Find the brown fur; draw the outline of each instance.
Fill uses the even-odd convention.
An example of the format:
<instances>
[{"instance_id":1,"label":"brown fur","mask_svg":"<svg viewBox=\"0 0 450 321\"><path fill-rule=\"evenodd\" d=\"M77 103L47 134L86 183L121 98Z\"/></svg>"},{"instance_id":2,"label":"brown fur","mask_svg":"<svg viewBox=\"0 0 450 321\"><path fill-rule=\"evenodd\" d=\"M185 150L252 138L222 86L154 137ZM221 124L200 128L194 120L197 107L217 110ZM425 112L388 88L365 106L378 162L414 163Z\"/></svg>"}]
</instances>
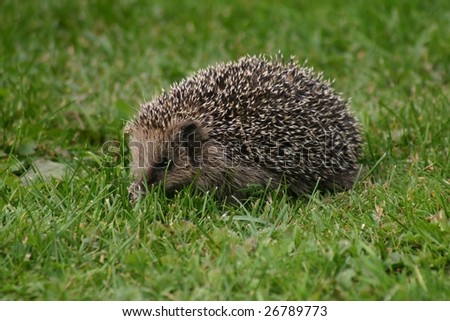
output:
<instances>
[{"instance_id":1,"label":"brown fur","mask_svg":"<svg viewBox=\"0 0 450 321\"><path fill-rule=\"evenodd\" d=\"M209 138L207 129L192 121L175 122L164 131L158 128L152 129L126 130L130 135L130 146L132 157L132 167L135 180L129 190L132 199L136 200L140 194L145 194L146 188L160 183L164 184L164 188L169 195L190 184L203 191L215 191L215 195L220 198L230 195L240 197L244 196L243 190L250 185L266 185L269 181L272 186L276 186L281 181L267 170L246 164L239 164L229 157L224 147L219 143ZM172 163L161 169L155 166L163 158L170 159ZM184 130L191 125L188 134Z\"/></svg>"}]
</instances>

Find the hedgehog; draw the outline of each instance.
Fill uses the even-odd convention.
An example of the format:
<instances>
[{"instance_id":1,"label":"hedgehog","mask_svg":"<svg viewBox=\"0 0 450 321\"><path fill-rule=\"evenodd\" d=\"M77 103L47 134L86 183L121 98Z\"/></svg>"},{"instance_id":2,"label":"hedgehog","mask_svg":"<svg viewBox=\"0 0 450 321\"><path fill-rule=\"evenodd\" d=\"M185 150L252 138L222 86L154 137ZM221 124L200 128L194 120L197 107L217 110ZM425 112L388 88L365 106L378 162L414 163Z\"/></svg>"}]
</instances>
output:
<instances>
[{"instance_id":1,"label":"hedgehog","mask_svg":"<svg viewBox=\"0 0 450 321\"><path fill-rule=\"evenodd\" d=\"M129 189L130 199L135 201L153 186L160 185L168 195L180 191L188 185L205 192L213 192L219 197L245 197L250 186L257 185L276 189L282 185L292 195L302 195L310 193L316 189L331 190L344 190L352 187L357 177L362 141L358 122L348 108L349 101L333 90L331 81L323 80L322 73L315 73L313 69L299 64L293 57L288 62L279 57L247 56L235 61L220 63L200 70L174 85L149 102L142 104L138 115L125 126L125 132L129 137L129 147L131 154L131 167L135 180Z\"/></svg>"}]
</instances>

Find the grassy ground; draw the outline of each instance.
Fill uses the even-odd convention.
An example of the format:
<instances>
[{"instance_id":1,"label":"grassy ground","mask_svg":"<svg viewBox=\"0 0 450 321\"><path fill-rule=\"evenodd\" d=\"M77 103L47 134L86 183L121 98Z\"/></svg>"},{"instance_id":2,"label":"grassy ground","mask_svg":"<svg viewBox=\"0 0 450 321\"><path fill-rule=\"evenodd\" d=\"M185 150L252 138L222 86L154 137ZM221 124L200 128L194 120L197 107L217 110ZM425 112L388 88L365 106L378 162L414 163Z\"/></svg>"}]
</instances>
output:
<instances>
[{"instance_id":1,"label":"grassy ground","mask_svg":"<svg viewBox=\"0 0 450 321\"><path fill-rule=\"evenodd\" d=\"M86 299L215 300L219 299L358 300L450 300L450 192L449 144L450 6L448 1L299 1L289 1L275 5L268 1L217 1L205 7L201 1L172 2L106 1L24 1L2 0L0 10L0 299ZM366 141L363 163L368 175L351 191L333 195L318 195L296 201L273 193L264 198L256 196L240 206L223 206L206 196L181 193L171 201L156 193L134 207L128 203L126 188L130 181L126 158L110 168L101 148L106 141L122 141L123 122L132 116L140 103L196 69L221 60L235 59L246 54L275 53L280 50L324 71L326 77L337 79L335 86L353 99L353 109L361 121Z\"/></svg>"}]
</instances>

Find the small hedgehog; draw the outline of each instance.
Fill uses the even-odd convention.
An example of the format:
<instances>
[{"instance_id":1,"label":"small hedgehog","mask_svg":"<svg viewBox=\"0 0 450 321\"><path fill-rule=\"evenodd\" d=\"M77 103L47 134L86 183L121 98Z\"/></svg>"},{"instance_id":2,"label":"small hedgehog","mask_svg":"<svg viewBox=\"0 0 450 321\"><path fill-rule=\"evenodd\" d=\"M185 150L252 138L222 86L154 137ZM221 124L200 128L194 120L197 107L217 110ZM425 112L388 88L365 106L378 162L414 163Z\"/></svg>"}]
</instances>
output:
<instances>
[{"instance_id":1,"label":"small hedgehog","mask_svg":"<svg viewBox=\"0 0 450 321\"><path fill-rule=\"evenodd\" d=\"M163 184L165 191L171 194L189 185L204 191L213 191L220 197L234 196L240 198L245 197L245 190L250 185L261 185L275 188L284 183L290 193L297 195L311 192L316 186L322 189L349 189L355 181L362 144L358 123L347 108L348 102L335 93L329 81L323 81L321 74L317 75L309 68L300 67L292 58L287 64L278 59L251 56L242 58L235 62L223 63L201 70L171 87L169 91L144 104L135 119L127 124L125 130L130 136L129 143L132 159L132 169L135 179L129 190L131 199L135 200L152 185Z\"/></svg>"}]
</instances>

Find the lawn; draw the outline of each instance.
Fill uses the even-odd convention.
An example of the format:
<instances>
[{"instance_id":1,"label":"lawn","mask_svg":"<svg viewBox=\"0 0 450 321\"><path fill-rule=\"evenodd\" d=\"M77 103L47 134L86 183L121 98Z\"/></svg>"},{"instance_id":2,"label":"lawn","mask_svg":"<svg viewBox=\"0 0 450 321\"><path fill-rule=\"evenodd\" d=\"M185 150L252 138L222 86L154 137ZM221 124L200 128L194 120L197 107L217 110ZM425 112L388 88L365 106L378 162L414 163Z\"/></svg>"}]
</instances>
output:
<instances>
[{"instance_id":1,"label":"lawn","mask_svg":"<svg viewBox=\"0 0 450 321\"><path fill-rule=\"evenodd\" d=\"M32 1L1 0L0 11L0 300L15 300L450 300L450 170L449 166L450 108L450 5L448 1L393 0L375 1L253 1L221 0L210 4L194 0L177 3L168 1ZM127 148L121 131L142 103L200 67L249 54L275 54L279 51L324 72L325 78L336 79L335 88L352 99L352 109L361 123L365 141L362 178L351 191L334 194L317 193L297 200L276 192L257 193L242 204L221 204L208 195L183 191L170 200L157 190L135 206L129 203L126 190L131 181ZM112 146L125 157L112 158L104 153Z\"/></svg>"}]
</instances>

